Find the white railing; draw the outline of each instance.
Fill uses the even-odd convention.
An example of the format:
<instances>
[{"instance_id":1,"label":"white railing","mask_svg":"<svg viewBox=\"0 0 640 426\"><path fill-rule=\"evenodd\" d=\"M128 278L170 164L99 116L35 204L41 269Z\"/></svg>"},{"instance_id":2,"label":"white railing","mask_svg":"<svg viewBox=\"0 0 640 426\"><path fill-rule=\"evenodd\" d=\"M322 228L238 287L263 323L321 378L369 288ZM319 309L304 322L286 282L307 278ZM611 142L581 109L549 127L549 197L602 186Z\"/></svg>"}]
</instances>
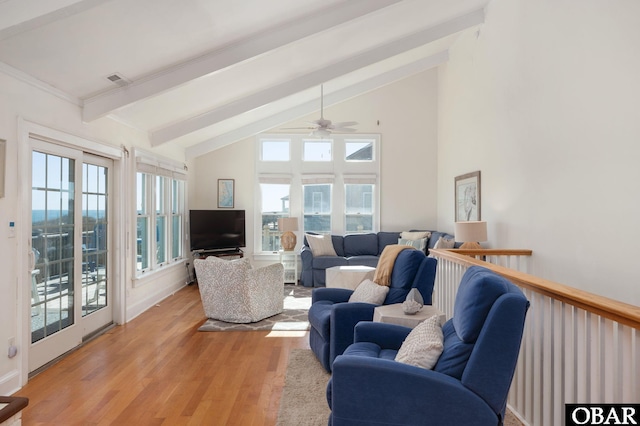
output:
<instances>
[{"instance_id":1,"label":"white railing","mask_svg":"<svg viewBox=\"0 0 640 426\"><path fill-rule=\"evenodd\" d=\"M461 279L467 268L473 264L486 266L487 263L512 269L522 272L527 272L529 267L529 260L532 250L522 250L514 249L506 250L494 249L468 250L456 249L454 250L433 250L429 251L438 258L438 266L433 295L433 304L443 311L449 319L453 314L454 301ZM454 253L458 254L453 259L447 256ZM459 262L454 260L460 258Z\"/></svg>"},{"instance_id":2,"label":"white railing","mask_svg":"<svg viewBox=\"0 0 640 426\"><path fill-rule=\"evenodd\" d=\"M523 251L499 250L464 251L456 250L431 250L439 260L433 303L451 317L453 312L453 300L462 275L472 265L484 266L504 276L520 287L531 304L526 321L521 350L508 401L509 408L525 423L532 426L564 424L564 406L570 403L640 403L640 307L627 304L533 276L524 272L522 259L505 261L504 257L526 257ZM480 260L483 256L492 263Z\"/></svg>"}]
</instances>

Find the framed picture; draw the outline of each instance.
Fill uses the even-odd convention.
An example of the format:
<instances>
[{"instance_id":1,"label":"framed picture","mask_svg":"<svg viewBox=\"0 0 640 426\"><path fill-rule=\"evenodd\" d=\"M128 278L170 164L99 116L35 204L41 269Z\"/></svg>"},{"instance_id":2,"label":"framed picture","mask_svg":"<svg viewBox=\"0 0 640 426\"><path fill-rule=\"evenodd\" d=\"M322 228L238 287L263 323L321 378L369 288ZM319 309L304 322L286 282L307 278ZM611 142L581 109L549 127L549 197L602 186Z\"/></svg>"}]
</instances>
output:
<instances>
[{"instance_id":1,"label":"framed picture","mask_svg":"<svg viewBox=\"0 0 640 426\"><path fill-rule=\"evenodd\" d=\"M480 170L455 177L455 222L468 221L481 221L481 193Z\"/></svg>"},{"instance_id":2,"label":"framed picture","mask_svg":"<svg viewBox=\"0 0 640 426\"><path fill-rule=\"evenodd\" d=\"M218 208L234 208L234 179L218 179Z\"/></svg>"}]
</instances>

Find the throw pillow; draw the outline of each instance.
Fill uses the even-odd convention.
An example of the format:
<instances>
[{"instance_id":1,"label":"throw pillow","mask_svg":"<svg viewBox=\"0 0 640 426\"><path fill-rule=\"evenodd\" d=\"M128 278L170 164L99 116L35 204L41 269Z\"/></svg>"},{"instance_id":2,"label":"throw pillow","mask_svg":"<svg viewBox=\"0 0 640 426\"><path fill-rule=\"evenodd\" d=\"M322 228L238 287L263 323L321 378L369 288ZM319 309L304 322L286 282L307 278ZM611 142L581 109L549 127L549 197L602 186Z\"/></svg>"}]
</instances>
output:
<instances>
[{"instance_id":1,"label":"throw pillow","mask_svg":"<svg viewBox=\"0 0 640 426\"><path fill-rule=\"evenodd\" d=\"M320 235L306 234L306 238L313 255L314 256L337 256L336 252L333 246L331 235Z\"/></svg>"},{"instance_id":2,"label":"throw pillow","mask_svg":"<svg viewBox=\"0 0 640 426\"><path fill-rule=\"evenodd\" d=\"M404 239L413 240L417 240L421 239L426 238L428 239L431 235L431 231L405 231L400 233L400 238Z\"/></svg>"},{"instance_id":3,"label":"throw pillow","mask_svg":"<svg viewBox=\"0 0 640 426\"><path fill-rule=\"evenodd\" d=\"M377 305L381 305L384 301L389 290L389 287L379 285L369 279L364 279L356 288L350 297L348 302L358 302L369 303Z\"/></svg>"},{"instance_id":4,"label":"throw pillow","mask_svg":"<svg viewBox=\"0 0 640 426\"><path fill-rule=\"evenodd\" d=\"M398 245L404 245L411 246L419 250L424 251L426 247L427 243L427 238L423 238L415 240L406 239L402 238L398 238Z\"/></svg>"},{"instance_id":5,"label":"throw pillow","mask_svg":"<svg viewBox=\"0 0 640 426\"><path fill-rule=\"evenodd\" d=\"M411 331L401 346L395 358L395 361L427 369L433 369L443 351L443 333L438 316L435 315L422 322Z\"/></svg>"},{"instance_id":6,"label":"throw pillow","mask_svg":"<svg viewBox=\"0 0 640 426\"><path fill-rule=\"evenodd\" d=\"M440 237L433 247L435 249L453 249L456 242L452 239L445 239L442 237Z\"/></svg>"}]
</instances>

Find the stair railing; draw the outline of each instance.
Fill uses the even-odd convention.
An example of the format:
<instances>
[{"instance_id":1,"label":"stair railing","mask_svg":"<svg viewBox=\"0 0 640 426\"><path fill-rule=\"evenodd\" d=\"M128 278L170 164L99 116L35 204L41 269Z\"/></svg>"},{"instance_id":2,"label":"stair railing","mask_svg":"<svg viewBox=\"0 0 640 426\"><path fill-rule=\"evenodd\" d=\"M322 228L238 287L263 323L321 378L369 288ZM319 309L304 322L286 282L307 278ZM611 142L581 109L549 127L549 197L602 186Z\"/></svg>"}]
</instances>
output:
<instances>
[{"instance_id":1,"label":"stair railing","mask_svg":"<svg viewBox=\"0 0 640 426\"><path fill-rule=\"evenodd\" d=\"M508 400L509 409L527 425L564 425L565 404L639 403L640 396L640 307L632 305L540 278L526 272L530 250L453 250L432 250L431 254L439 260L433 304L445 312L449 319L453 314L453 300L463 274L471 265L483 266L505 277L521 288L531 304L527 317L520 355Z\"/></svg>"}]
</instances>

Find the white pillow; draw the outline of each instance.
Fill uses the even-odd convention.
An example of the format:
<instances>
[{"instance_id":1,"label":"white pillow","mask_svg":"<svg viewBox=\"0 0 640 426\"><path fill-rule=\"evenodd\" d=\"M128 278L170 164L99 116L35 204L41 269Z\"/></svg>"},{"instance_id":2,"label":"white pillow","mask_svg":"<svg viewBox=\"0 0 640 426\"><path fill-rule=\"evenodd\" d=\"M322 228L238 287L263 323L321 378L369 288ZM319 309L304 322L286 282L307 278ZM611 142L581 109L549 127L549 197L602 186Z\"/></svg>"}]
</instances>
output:
<instances>
[{"instance_id":1,"label":"white pillow","mask_svg":"<svg viewBox=\"0 0 640 426\"><path fill-rule=\"evenodd\" d=\"M360 302L369 303L377 305L380 305L384 302L390 287L379 285L369 279L364 279L356 288L350 297L348 302Z\"/></svg>"},{"instance_id":2,"label":"white pillow","mask_svg":"<svg viewBox=\"0 0 640 426\"><path fill-rule=\"evenodd\" d=\"M306 238L313 255L314 256L337 256L332 242L331 235L318 235L306 234Z\"/></svg>"},{"instance_id":3,"label":"white pillow","mask_svg":"<svg viewBox=\"0 0 640 426\"><path fill-rule=\"evenodd\" d=\"M395 358L395 361L427 369L432 369L436 364L443 351L443 334L438 315L435 315L422 322L411 331L401 346Z\"/></svg>"},{"instance_id":4,"label":"white pillow","mask_svg":"<svg viewBox=\"0 0 640 426\"><path fill-rule=\"evenodd\" d=\"M427 238L423 238L415 240L406 239L402 238L399 238L398 243L398 245L404 245L411 246L419 250L424 251L427 245Z\"/></svg>"},{"instance_id":5,"label":"white pillow","mask_svg":"<svg viewBox=\"0 0 640 426\"><path fill-rule=\"evenodd\" d=\"M421 239L426 238L428 239L431 235L431 232L427 231L405 231L400 233L400 238L410 240L417 240Z\"/></svg>"},{"instance_id":6,"label":"white pillow","mask_svg":"<svg viewBox=\"0 0 640 426\"><path fill-rule=\"evenodd\" d=\"M435 244L433 248L436 249L450 249L454 248L455 242L453 239L445 239L441 236Z\"/></svg>"}]
</instances>

